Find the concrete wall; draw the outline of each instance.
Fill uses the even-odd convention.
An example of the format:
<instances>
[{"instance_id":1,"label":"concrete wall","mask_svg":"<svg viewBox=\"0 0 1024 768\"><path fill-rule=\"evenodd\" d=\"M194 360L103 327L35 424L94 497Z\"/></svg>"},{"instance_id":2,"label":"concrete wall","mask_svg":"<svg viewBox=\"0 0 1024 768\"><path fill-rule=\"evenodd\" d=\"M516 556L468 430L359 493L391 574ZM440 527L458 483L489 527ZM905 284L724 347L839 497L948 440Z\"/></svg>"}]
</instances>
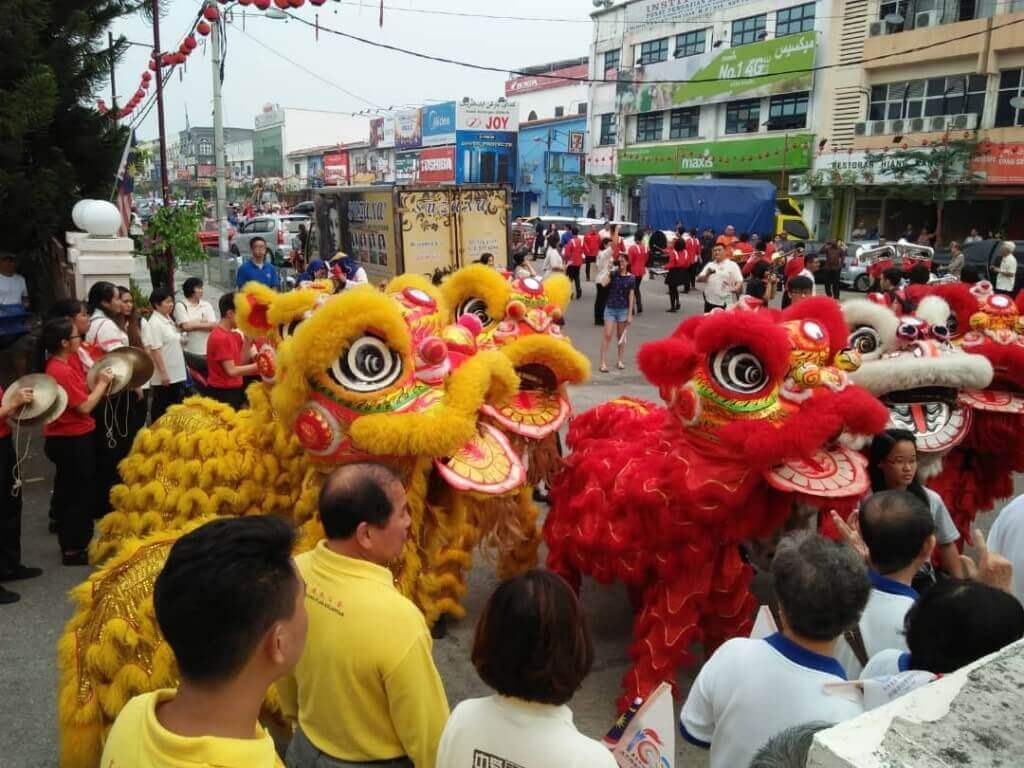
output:
<instances>
[{"instance_id":1,"label":"concrete wall","mask_svg":"<svg viewBox=\"0 0 1024 768\"><path fill-rule=\"evenodd\" d=\"M1019 766L1024 762L1024 732L1020 725L1024 712L1024 644L1022 640L971 665L859 717L816 734L808 759L807 768L943 768L947 766L969 766L980 768Z\"/></svg>"}]
</instances>

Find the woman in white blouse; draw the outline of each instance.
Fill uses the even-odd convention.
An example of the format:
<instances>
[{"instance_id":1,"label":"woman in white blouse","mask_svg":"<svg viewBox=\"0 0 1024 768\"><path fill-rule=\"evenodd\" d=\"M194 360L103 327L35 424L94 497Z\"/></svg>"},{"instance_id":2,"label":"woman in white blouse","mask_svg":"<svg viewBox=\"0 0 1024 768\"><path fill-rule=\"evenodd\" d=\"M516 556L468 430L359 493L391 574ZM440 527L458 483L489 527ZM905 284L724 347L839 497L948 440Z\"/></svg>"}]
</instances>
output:
<instances>
[{"instance_id":1,"label":"woman in white blouse","mask_svg":"<svg viewBox=\"0 0 1024 768\"><path fill-rule=\"evenodd\" d=\"M190 354L205 357L207 341L210 333L217 324L217 315L211 304L203 298L204 284L199 278L191 277L184 281L183 286L184 300L174 305L173 318L181 330L188 333L184 350Z\"/></svg>"},{"instance_id":2,"label":"woman in white blouse","mask_svg":"<svg viewBox=\"0 0 1024 768\"><path fill-rule=\"evenodd\" d=\"M568 584L557 575L535 569L501 583L488 600L477 626L471 657L480 678L497 693L489 697L465 700L454 709L440 739L435 768L464 768L481 764L480 757L486 757L486 765L514 765L523 768L617 768L615 759L605 745L578 732L567 704L593 666L593 648L583 615Z\"/></svg>"},{"instance_id":3,"label":"woman in white blouse","mask_svg":"<svg viewBox=\"0 0 1024 768\"><path fill-rule=\"evenodd\" d=\"M182 335L171 316L175 306L173 297L166 289L158 288L151 293L150 302L153 312L144 327L143 336L146 347L154 362L154 374L151 380L152 391L151 420L155 421L162 416L169 406L178 403L183 399L186 379L186 370L182 340Z\"/></svg>"}]
</instances>

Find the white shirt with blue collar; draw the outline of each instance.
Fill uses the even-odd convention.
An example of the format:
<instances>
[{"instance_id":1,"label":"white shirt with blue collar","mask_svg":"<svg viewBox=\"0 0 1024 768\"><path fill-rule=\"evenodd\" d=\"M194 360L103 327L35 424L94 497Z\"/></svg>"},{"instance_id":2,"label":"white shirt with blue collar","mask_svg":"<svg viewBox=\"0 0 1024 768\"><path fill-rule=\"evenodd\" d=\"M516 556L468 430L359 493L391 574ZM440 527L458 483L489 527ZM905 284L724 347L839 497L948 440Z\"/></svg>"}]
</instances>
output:
<instances>
[{"instance_id":1,"label":"white shirt with blue collar","mask_svg":"<svg viewBox=\"0 0 1024 768\"><path fill-rule=\"evenodd\" d=\"M911 655L909 651L896 649L885 649L872 656L862 671L860 679L882 678L911 670Z\"/></svg>"},{"instance_id":2,"label":"white shirt with blue collar","mask_svg":"<svg viewBox=\"0 0 1024 768\"><path fill-rule=\"evenodd\" d=\"M691 688L680 715L682 737L694 745L710 749L710 768L736 768L749 765L756 752L773 736L790 727L812 721L839 722L858 716L864 711L863 706L827 689L826 684L843 682L847 679L843 669L835 658L814 653L798 645L778 632L764 639L734 638L722 645L704 665Z\"/></svg>"},{"instance_id":3,"label":"white shirt with blue collar","mask_svg":"<svg viewBox=\"0 0 1024 768\"><path fill-rule=\"evenodd\" d=\"M859 623L860 630L868 660L884 649L908 650L904 633L904 618L917 599L919 594L913 588L872 570L868 572L872 583L872 590ZM862 665L843 636L836 643L835 656L843 667L849 679L856 679L861 676Z\"/></svg>"}]
</instances>

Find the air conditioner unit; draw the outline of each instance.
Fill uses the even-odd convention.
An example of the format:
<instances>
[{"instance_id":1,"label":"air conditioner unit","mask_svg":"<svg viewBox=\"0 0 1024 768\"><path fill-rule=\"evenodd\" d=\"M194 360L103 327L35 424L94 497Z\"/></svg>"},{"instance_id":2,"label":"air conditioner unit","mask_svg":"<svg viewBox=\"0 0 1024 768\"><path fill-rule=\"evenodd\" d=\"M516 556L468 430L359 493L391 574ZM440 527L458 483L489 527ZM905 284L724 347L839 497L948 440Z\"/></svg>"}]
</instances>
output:
<instances>
[{"instance_id":1,"label":"air conditioner unit","mask_svg":"<svg viewBox=\"0 0 1024 768\"><path fill-rule=\"evenodd\" d=\"M869 24L868 32L868 36L880 36L887 33L887 22L883 21L874 21Z\"/></svg>"},{"instance_id":2,"label":"air conditioner unit","mask_svg":"<svg viewBox=\"0 0 1024 768\"><path fill-rule=\"evenodd\" d=\"M906 130L906 126L909 121L902 119L896 119L887 121L887 127L885 133L890 134L903 134Z\"/></svg>"},{"instance_id":3,"label":"air conditioner unit","mask_svg":"<svg viewBox=\"0 0 1024 768\"><path fill-rule=\"evenodd\" d=\"M788 181L788 194L794 196L800 196L809 195L811 191L806 175L792 175Z\"/></svg>"},{"instance_id":4,"label":"air conditioner unit","mask_svg":"<svg viewBox=\"0 0 1024 768\"><path fill-rule=\"evenodd\" d=\"M882 135L886 134L887 121L883 120L878 120L870 122L870 135Z\"/></svg>"},{"instance_id":5,"label":"air conditioner unit","mask_svg":"<svg viewBox=\"0 0 1024 768\"><path fill-rule=\"evenodd\" d=\"M909 120L909 132L914 133L923 132L925 129L926 122L924 118L914 118Z\"/></svg>"},{"instance_id":6,"label":"air conditioner unit","mask_svg":"<svg viewBox=\"0 0 1024 768\"><path fill-rule=\"evenodd\" d=\"M917 28L931 27L939 25L942 19L940 10L932 9L934 10L923 11L916 13L914 19L914 27Z\"/></svg>"},{"instance_id":7,"label":"air conditioner unit","mask_svg":"<svg viewBox=\"0 0 1024 768\"><path fill-rule=\"evenodd\" d=\"M947 128L947 117L943 115L941 116L935 116L928 119L928 131L937 132L945 131Z\"/></svg>"},{"instance_id":8,"label":"air conditioner unit","mask_svg":"<svg viewBox=\"0 0 1024 768\"><path fill-rule=\"evenodd\" d=\"M522 183L527 185L533 183L533 175L530 173L525 173L525 171L522 175Z\"/></svg>"},{"instance_id":9,"label":"air conditioner unit","mask_svg":"<svg viewBox=\"0 0 1024 768\"><path fill-rule=\"evenodd\" d=\"M958 130L972 130L977 127L978 115L975 113L966 113L950 116L948 117L947 124L948 128Z\"/></svg>"},{"instance_id":10,"label":"air conditioner unit","mask_svg":"<svg viewBox=\"0 0 1024 768\"><path fill-rule=\"evenodd\" d=\"M863 136L867 135L868 123L866 122L856 122L854 125L854 136Z\"/></svg>"}]
</instances>

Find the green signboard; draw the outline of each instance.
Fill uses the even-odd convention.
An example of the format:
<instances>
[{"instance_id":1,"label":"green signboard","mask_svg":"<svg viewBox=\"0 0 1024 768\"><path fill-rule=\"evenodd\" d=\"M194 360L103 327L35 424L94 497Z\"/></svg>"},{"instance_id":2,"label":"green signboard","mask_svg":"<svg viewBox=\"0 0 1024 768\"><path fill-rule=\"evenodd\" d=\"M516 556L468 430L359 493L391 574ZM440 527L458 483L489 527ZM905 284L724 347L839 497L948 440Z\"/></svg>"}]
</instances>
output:
<instances>
[{"instance_id":1,"label":"green signboard","mask_svg":"<svg viewBox=\"0 0 1024 768\"><path fill-rule=\"evenodd\" d=\"M618 173L625 176L662 175L728 174L808 169L812 162L813 134L800 133L762 138L712 142L702 142L644 147L628 147L620 151L618 157Z\"/></svg>"},{"instance_id":2,"label":"green signboard","mask_svg":"<svg viewBox=\"0 0 1024 768\"><path fill-rule=\"evenodd\" d=\"M639 113L692 105L810 90L812 82L817 33L810 31L780 38L723 49L712 49L709 53L667 61L632 70L620 70L615 97L620 112Z\"/></svg>"},{"instance_id":3,"label":"green signboard","mask_svg":"<svg viewBox=\"0 0 1024 768\"><path fill-rule=\"evenodd\" d=\"M279 125L274 127L257 130L253 133L253 172L255 176L279 177L284 175L283 168L283 135L283 126Z\"/></svg>"}]
</instances>

